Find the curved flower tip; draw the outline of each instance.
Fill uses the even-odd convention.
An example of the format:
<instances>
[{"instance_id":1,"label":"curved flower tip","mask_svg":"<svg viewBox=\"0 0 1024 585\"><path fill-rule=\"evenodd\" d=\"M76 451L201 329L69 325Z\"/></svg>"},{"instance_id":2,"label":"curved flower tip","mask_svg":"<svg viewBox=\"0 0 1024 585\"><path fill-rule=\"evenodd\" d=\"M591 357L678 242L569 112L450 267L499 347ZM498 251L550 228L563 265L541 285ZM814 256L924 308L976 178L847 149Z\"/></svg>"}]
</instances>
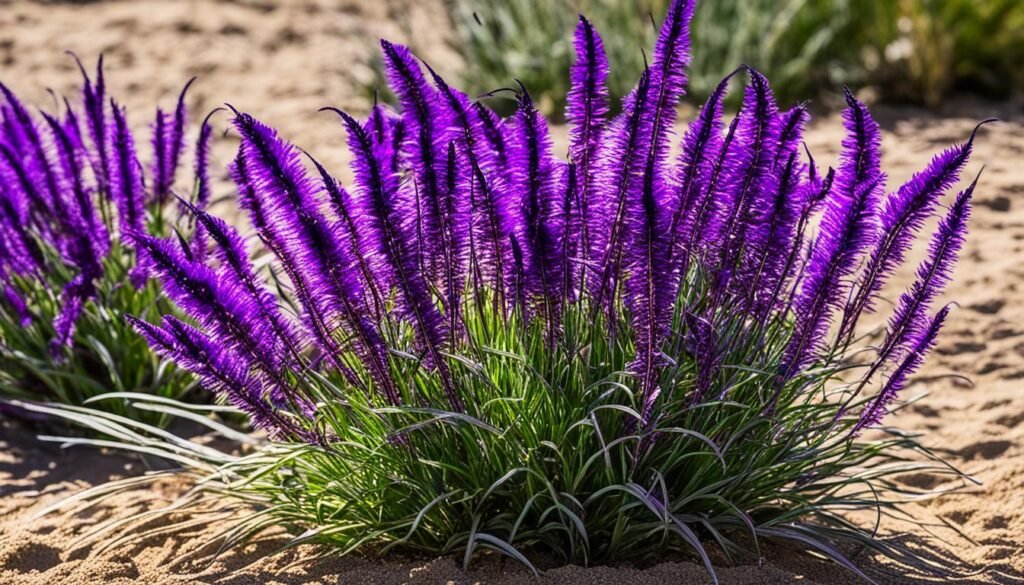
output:
<instances>
[{"instance_id":1,"label":"curved flower tip","mask_svg":"<svg viewBox=\"0 0 1024 585\"><path fill-rule=\"evenodd\" d=\"M982 127L994 123L998 123L1002 121L998 118L992 117L984 120L978 123L973 130L968 140L969 144L973 142L978 132Z\"/></svg>"}]
</instances>

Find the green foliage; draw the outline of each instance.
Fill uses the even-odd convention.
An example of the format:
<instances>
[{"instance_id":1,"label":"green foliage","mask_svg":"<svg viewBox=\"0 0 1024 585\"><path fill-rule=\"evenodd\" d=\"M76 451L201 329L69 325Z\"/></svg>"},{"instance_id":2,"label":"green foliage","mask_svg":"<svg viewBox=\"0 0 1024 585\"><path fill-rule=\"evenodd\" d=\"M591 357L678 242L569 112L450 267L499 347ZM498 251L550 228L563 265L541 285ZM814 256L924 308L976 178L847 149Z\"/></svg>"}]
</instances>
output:
<instances>
[{"instance_id":1,"label":"green foliage","mask_svg":"<svg viewBox=\"0 0 1024 585\"><path fill-rule=\"evenodd\" d=\"M842 83L857 84L864 82L866 73L861 65L863 53L885 42L887 31L885 2L870 0L727 0L700 2L695 15L693 29L694 36L692 94L701 99L710 93L724 76L741 64L751 65L770 78L777 96L784 103L836 88Z\"/></svg>"},{"instance_id":2,"label":"green foliage","mask_svg":"<svg viewBox=\"0 0 1024 585\"><path fill-rule=\"evenodd\" d=\"M768 75L782 104L836 89L840 84L876 86L886 96L936 105L953 90L970 90L1002 98L1024 84L1024 4L1016 0L718 0L699 3L694 19L690 98L701 102L727 73L746 63ZM494 4L471 0L446 0L466 61L463 83L472 92L483 93L513 84L519 78L536 97L545 113L560 115L564 107L569 67L573 57L571 37L577 11L586 14L602 32L612 67L609 84L613 99L628 93L644 64L641 47L649 46L655 32L648 15L664 13L665 0L513 0Z\"/></svg>"},{"instance_id":3,"label":"green foliage","mask_svg":"<svg viewBox=\"0 0 1024 585\"><path fill-rule=\"evenodd\" d=\"M965 90L1003 98L1024 86L1024 4L1016 0L901 0L898 8L890 7L890 19L899 22L898 31L886 49L885 89L894 97L936 105L953 90Z\"/></svg>"},{"instance_id":4,"label":"green foliage","mask_svg":"<svg viewBox=\"0 0 1024 585\"><path fill-rule=\"evenodd\" d=\"M517 77L539 98L541 106L548 113L561 113L567 88L567 73L573 57L571 38L576 11L587 15L602 34L612 67L609 83L612 97L619 98L629 91L645 63L641 48L652 44L654 30L649 14L663 14L667 1L645 0L638 3L619 0L557 0L549 2L514 0L496 5L482 4L473 0L449 0L453 22L465 47L466 71L464 82L473 91L481 93L509 85ZM690 96L702 100L726 74L745 63L765 72L784 101L828 85L837 84L840 77L848 82L861 46L873 42L874 27L866 25L880 12L872 0L728 0L699 3L694 20ZM483 25L476 24L475 12Z\"/></svg>"},{"instance_id":5,"label":"green foliage","mask_svg":"<svg viewBox=\"0 0 1024 585\"><path fill-rule=\"evenodd\" d=\"M50 269L45 279L15 277L15 282L32 316L31 324L23 327L16 315L4 304L0 304L0 395L24 399L54 401L80 406L91 398L111 392L134 391L165 397L179 399L195 386L192 375L156 355L124 319L125 315L156 318L174 309L162 295L160 285L150 278L142 289L136 289L129 281L128 272L134 264L134 253L113 241L110 253L104 261L105 273L96 283L97 297L86 302L84 311L77 321L71 347L61 348L58 355L52 354L50 345L54 335L53 322L62 307L61 290L78 272L64 263L52 247L40 245ZM97 407L137 418L151 424L163 424L166 418L164 414L138 411L123 401L104 401Z\"/></svg>"},{"instance_id":6,"label":"green foliage","mask_svg":"<svg viewBox=\"0 0 1024 585\"><path fill-rule=\"evenodd\" d=\"M536 96L541 111L560 114L564 109L564 97L568 91L568 71L573 59L572 33L577 23L577 13L584 13L602 33L609 61L615 65L608 80L612 96L622 96L630 90L644 65L641 48L651 46L656 34L648 14L665 14L668 0L643 0L624 2L620 0L556 0L539 2L534 0L513 0L497 3L483 3L472 0L447 0L453 23L463 44L466 63L463 85L470 94L481 94L513 85L517 78ZM502 104L497 102L496 108L503 113Z\"/></svg>"}]
</instances>

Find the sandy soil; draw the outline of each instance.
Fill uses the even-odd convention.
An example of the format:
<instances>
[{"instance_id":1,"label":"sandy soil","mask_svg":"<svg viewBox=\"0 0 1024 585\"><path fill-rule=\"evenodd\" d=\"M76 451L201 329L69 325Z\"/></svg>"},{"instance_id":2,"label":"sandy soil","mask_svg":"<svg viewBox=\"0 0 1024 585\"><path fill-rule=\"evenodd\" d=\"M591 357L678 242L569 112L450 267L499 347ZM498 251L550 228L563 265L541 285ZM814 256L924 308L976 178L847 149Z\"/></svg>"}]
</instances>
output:
<instances>
[{"instance_id":1,"label":"sandy soil","mask_svg":"<svg viewBox=\"0 0 1024 585\"><path fill-rule=\"evenodd\" d=\"M408 45L442 75L450 76L461 67L461 58L450 45L450 27L441 0L52 0L46 1L0 0L0 77L24 100L46 106L53 103L47 88L68 96L78 96L80 76L73 60L62 52L68 50L78 54L90 69L100 52L106 57L108 85L116 98L128 107L130 122L139 129L150 122L155 106L172 107L182 86L194 75L199 78L191 90L190 107L198 115L229 101L238 109L258 112L260 118L290 136L301 136L324 152L325 162L336 162L343 140L340 124L334 116L316 111L327 104L362 112L371 104L379 81L371 64L378 56L380 37Z\"/></svg>"},{"instance_id":2,"label":"sandy soil","mask_svg":"<svg viewBox=\"0 0 1024 585\"><path fill-rule=\"evenodd\" d=\"M343 158L339 128L315 109L328 103L360 111L370 101L375 77L366 63L375 53L378 36L409 43L444 73L456 73L462 61L446 42L450 33L438 1L367 0L271 2L267 0L40 3L0 0L0 78L31 102L49 104L44 87L71 94L78 74L61 50L72 49L90 61L102 50L108 56L110 88L127 102L135 125L142 126L154 103L171 105L180 85L192 75L201 76L189 104L197 113L228 100L253 112L338 169ZM1024 583L1024 338L1024 116L1019 109L980 103L959 103L944 116L910 109L877 108L876 112L885 129L886 169L894 186L924 165L935 151L966 137L976 121L996 114L1005 121L982 132L970 173L985 165L969 242L947 299L959 302L931 359L904 396L930 395L890 419L893 424L927 435L926 442L983 484L908 509L928 526L907 541L971 574L964 583ZM75 539L89 530L135 512L168 504L188 487L169 479L75 514L31 518L36 511L78 489L142 471L140 461L84 449L63 450L38 444L28 432L6 424L0 427L0 583L33 585L120 583L289 583L521 583L528 575L514 564L484 558L465 574L454 559L311 560L319 551L311 546L262 559L282 542L279 534L228 553L209 563L175 561L200 547L222 528L210 523L104 552L75 546ZM854 582L838 568L780 550L768 550L772 563L722 569L724 584ZM673 561L646 568L565 568L547 571L542 583L707 583L703 569L689 562ZM840 138L838 118L832 114L815 122L807 142L824 164L834 161ZM217 146L217 158L227 161L234 145L227 139ZM903 269L892 291L911 282L913 264ZM921 476L904 478L916 487L937 487ZM881 574L883 583L920 582ZM872 559L859 561L884 572Z\"/></svg>"}]
</instances>

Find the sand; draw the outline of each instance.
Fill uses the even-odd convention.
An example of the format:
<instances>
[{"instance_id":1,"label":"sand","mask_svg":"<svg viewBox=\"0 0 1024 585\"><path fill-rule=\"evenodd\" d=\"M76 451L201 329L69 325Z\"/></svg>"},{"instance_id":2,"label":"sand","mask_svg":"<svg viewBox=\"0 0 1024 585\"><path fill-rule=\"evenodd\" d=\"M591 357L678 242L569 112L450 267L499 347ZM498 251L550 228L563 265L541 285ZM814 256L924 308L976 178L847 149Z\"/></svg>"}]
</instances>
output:
<instances>
[{"instance_id":1,"label":"sand","mask_svg":"<svg viewBox=\"0 0 1024 585\"><path fill-rule=\"evenodd\" d=\"M128 104L134 126L143 128L155 103L171 106L179 88L192 75L201 76L189 101L194 112L202 112L229 100L281 129L282 133L333 166L344 180L342 138L335 122L315 110L325 104L361 111L372 101L373 74L368 65L380 36L411 44L444 74L455 74L461 68L439 0L412 3L401 0L314 2L229 1L34 3L0 1L0 78L31 102L49 104L44 87L71 94L78 82L74 64L60 52L71 48L90 61L102 50L108 56L110 89ZM945 300L958 301L934 354L903 396L929 395L889 419L894 425L926 435L924 441L983 484L907 508L913 517L928 524L924 529L890 522L889 531L915 531L905 539L971 575L958 583L1024 583L1024 304L1024 115L1018 106L957 101L938 114L907 108L875 108L884 129L885 166L892 186L904 181L947 144L966 138L976 121L994 115L1004 120L981 134L969 174L987 167L977 194L970 239ZM174 562L207 543L223 526L213 522L103 552L74 546L77 537L105 523L172 502L188 485L173 479L123 493L100 505L69 515L31 516L46 505L86 487L143 471L141 461L83 448L65 450L38 443L26 429L5 422L0 428L0 583L7 585L225 583L332 583L522 583L530 576L517 564L485 557L463 573L458 559L312 559L323 550L308 546L266 558L283 541L280 533L224 554L211 563ZM856 583L839 568L781 548L769 548L770 562L721 569L722 583ZM702 568L679 558L650 567L565 568L549 570L539 582L547 584L709 583ZM841 136L837 115L820 116L809 131L808 144L821 163L833 163ZM912 280L913 264L907 264L888 291L891 297ZM217 144L215 160L226 162L235 145L229 137ZM915 487L935 487L924 477L905 477ZM862 556L857 561L884 572L885 564ZM880 574L882 583L923 582ZM558 148L564 148L564 129L558 132Z\"/></svg>"}]
</instances>

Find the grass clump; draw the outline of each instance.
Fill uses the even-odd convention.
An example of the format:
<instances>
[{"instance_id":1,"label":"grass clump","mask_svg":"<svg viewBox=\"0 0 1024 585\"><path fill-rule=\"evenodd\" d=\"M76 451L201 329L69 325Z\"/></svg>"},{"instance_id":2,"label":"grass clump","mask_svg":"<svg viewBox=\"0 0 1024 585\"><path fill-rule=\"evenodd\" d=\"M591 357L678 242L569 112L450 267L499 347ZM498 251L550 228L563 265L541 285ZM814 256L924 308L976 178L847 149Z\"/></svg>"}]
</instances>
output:
<instances>
[{"instance_id":1,"label":"grass clump","mask_svg":"<svg viewBox=\"0 0 1024 585\"><path fill-rule=\"evenodd\" d=\"M310 156L310 172L297 149L247 113L234 113L241 146L230 169L244 210L269 255L280 300L250 257L246 239L230 225L197 208L191 211L213 245L201 254L177 241L133 232L130 239L187 319L167 313L159 324L132 320L150 344L249 415L271 438L249 455L235 456L118 427L99 414L85 423L112 430L124 447L163 453L202 479L197 493L215 501L247 499L259 507L225 532L224 546L282 522L302 533L292 542L318 542L340 551L457 553L467 561L486 548L530 564L536 553L581 565L652 558L675 548L694 555L714 574L711 550L742 559L765 541L796 542L868 578L843 552L852 543L927 569L913 553L847 518L850 510L897 514L902 499L924 495L903 489L893 477L912 470L956 474L906 435L892 430L870 438L933 343L950 309L933 307L965 237L973 184L944 211L914 285L901 295L879 343L865 346L857 325L968 162L974 137L941 153L915 177L889 194L881 167L880 130L863 104L846 91L846 136L837 168L822 172L801 148L806 108L780 109L765 77L754 69L737 70L748 78L739 114L727 125L722 112L730 77L720 83L684 134L677 159L669 155L678 102L686 90L693 3L679 0L670 5L647 66L617 115L609 119L605 44L586 18L578 21L566 116L572 126L569 161L554 157L546 121L523 86L510 119L501 119L421 66L404 47L382 41L384 63L401 112L379 104L364 122L336 109L347 135L355 181L346 188Z\"/></svg>"},{"instance_id":2,"label":"grass clump","mask_svg":"<svg viewBox=\"0 0 1024 585\"><path fill-rule=\"evenodd\" d=\"M909 0L884 6L887 17L888 40L882 51L884 63L879 72L886 97L923 103L930 107L937 107L954 91L969 92L996 98L1014 97L1024 84L1024 4L1011 0Z\"/></svg>"},{"instance_id":3,"label":"grass clump","mask_svg":"<svg viewBox=\"0 0 1024 585\"><path fill-rule=\"evenodd\" d=\"M186 110L183 90L175 112L158 112L153 128L154 162L148 170L141 166L124 108L107 96L101 59L93 81L83 69L84 85L81 105L75 109L66 99L64 113L34 115L3 85L0 148L0 282L4 294L0 306L0 391L4 396L80 405L110 391L145 393L179 399L196 385L191 374L154 354L123 316L131 314L143 319L177 311L163 296L158 282L150 278L146 261L127 243L126 234L146 230L163 236L172 232L175 209L169 205L184 144ZM164 414L138 412L123 401L104 400L97 406L155 424L163 420ZM205 125L196 163L200 194L209 193L205 169L209 127Z\"/></svg>"},{"instance_id":4,"label":"grass clump","mask_svg":"<svg viewBox=\"0 0 1024 585\"><path fill-rule=\"evenodd\" d=\"M820 97L839 83L873 87L885 98L938 106L954 92L968 92L996 98L1012 97L1024 80L1024 5L1016 0L914 0L877 2L870 0L723 0L700 3L694 16L694 73L687 93L701 101L713 91L719 80L739 63L746 63L769 75L778 98L787 101ZM475 0L447 0L450 17L467 62L464 82L472 96L505 86L512 77L522 79L535 95L542 112L560 115L568 89L567 73L574 57L567 35L577 11L588 14L606 35L606 50L615 67L609 79L610 94L618 99L629 91L644 62L639 48L648 45L655 33L647 14L663 14L667 0L624 1L620 0L513 0L496 5Z\"/></svg>"},{"instance_id":5,"label":"grass clump","mask_svg":"<svg viewBox=\"0 0 1024 585\"><path fill-rule=\"evenodd\" d=\"M465 57L467 74L461 76L469 95L479 95L507 85L512 78L520 79L533 93L542 112L557 116L563 112L569 87L567 74L575 54L568 32L574 29L577 12L593 17L595 27L605 32L605 52L616 66L608 82L610 93L617 98L625 95L635 82L637 72L643 70L643 56L639 50L650 44L656 32L646 14L663 14L668 0L644 0L640 2L623 2L619 0L588 0L584 2L516 0L498 4L486 4L469 0L449 0L447 4L451 21ZM491 106L510 114L515 106L496 101Z\"/></svg>"},{"instance_id":6,"label":"grass clump","mask_svg":"<svg viewBox=\"0 0 1024 585\"><path fill-rule=\"evenodd\" d=\"M865 50L878 55L896 31L893 11L868 0L758 0L752 1L724 0L700 3L694 14L694 71L687 91L691 97L702 101L714 90L720 79L740 63L747 63L768 75L779 98L787 101L815 96L841 82L862 83L868 73L861 64ZM450 18L467 60L464 82L472 96L508 85L508 79L519 78L535 94L540 110L557 117L563 111L569 86L567 73L574 59L574 51L566 33L574 28L577 11L592 17L595 28L603 31L608 58L614 65L609 78L609 91L616 99L626 95L645 66L641 48L648 46L657 33L649 15L664 14L668 0L646 0L638 3L619 0L554 1L516 0L495 5L469 0L448 0Z\"/></svg>"}]
</instances>

